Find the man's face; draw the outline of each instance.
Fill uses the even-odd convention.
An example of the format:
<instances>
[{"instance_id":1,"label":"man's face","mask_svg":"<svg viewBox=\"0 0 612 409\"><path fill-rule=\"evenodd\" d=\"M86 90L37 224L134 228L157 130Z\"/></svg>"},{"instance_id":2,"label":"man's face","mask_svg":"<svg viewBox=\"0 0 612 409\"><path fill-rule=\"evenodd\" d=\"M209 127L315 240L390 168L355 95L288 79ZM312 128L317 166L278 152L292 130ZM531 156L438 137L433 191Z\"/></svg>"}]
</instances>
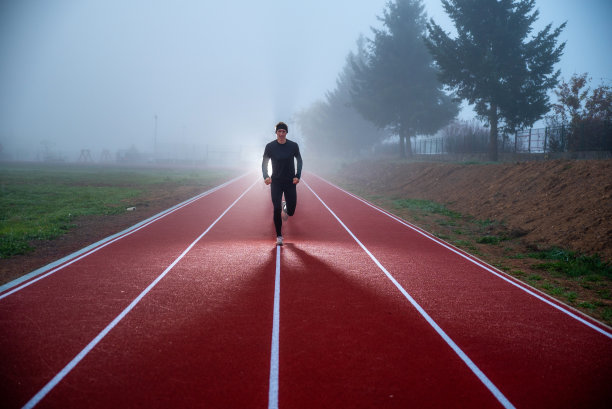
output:
<instances>
[{"instance_id":1,"label":"man's face","mask_svg":"<svg viewBox=\"0 0 612 409\"><path fill-rule=\"evenodd\" d=\"M277 138L280 140L284 140L286 139L287 131L283 129L280 129L276 131Z\"/></svg>"}]
</instances>

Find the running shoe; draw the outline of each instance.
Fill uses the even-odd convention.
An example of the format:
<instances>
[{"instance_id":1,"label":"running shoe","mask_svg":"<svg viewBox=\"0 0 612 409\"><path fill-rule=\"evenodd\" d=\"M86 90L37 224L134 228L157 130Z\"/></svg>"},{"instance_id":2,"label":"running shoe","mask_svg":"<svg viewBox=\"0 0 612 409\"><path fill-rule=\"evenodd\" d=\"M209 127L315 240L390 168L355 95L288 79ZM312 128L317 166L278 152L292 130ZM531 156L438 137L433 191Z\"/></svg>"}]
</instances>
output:
<instances>
[{"instance_id":1,"label":"running shoe","mask_svg":"<svg viewBox=\"0 0 612 409\"><path fill-rule=\"evenodd\" d=\"M286 203L284 200L282 203L282 219L283 221L287 221L288 220L288 216Z\"/></svg>"},{"instance_id":2,"label":"running shoe","mask_svg":"<svg viewBox=\"0 0 612 409\"><path fill-rule=\"evenodd\" d=\"M279 246L282 246L283 244L283 237L281 236L277 236L277 240L276 244Z\"/></svg>"}]
</instances>

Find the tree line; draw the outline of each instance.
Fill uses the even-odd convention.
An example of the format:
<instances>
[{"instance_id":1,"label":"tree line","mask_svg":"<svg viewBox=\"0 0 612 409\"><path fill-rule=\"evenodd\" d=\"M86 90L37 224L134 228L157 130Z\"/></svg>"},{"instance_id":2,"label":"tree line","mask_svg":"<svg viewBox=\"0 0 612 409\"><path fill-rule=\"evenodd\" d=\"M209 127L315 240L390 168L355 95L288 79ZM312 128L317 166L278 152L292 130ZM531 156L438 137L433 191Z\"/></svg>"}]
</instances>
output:
<instances>
[{"instance_id":1,"label":"tree line","mask_svg":"<svg viewBox=\"0 0 612 409\"><path fill-rule=\"evenodd\" d=\"M372 38L360 37L357 41L357 50L348 54L342 71L338 76L335 89L327 93L324 99L297 113L296 120L308 144L323 148L319 154L355 156L370 149L376 144L392 136L399 137L399 156L404 157L411 155L410 138L420 135L433 135L457 117L460 101L466 101L473 106L479 120L489 127L489 160L498 160L498 143L500 132L532 126L553 108L558 120L565 121L578 111L575 107L564 113L562 106L570 106L576 96L570 91L577 85L562 85L557 93L559 103L552 105L547 93L559 83L560 71L553 69L563 54L565 43L558 43L558 38L567 23L554 27L550 23L541 31L533 33L533 25L540 17L533 0L442 0L443 7L454 25L456 35L445 32L433 19L427 19L422 0L390 0L379 18L383 26L379 29L372 28ZM580 100L587 102L587 110L599 109L598 120L610 120L610 87L600 86L591 99L584 97Z\"/></svg>"}]
</instances>

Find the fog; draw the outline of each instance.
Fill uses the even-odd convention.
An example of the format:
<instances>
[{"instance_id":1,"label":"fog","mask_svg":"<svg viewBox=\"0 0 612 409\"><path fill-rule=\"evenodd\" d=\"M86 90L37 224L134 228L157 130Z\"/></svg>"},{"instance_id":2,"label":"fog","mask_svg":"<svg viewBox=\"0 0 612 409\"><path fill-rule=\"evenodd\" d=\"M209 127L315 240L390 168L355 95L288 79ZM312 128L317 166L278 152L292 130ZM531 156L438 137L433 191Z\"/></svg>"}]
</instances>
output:
<instances>
[{"instance_id":1,"label":"fog","mask_svg":"<svg viewBox=\"0 0 612 409\"><path fill-rule=\"evenodd\" d=\"M348 1L311 0L307 1L274 0L219 2L204 0L179 0L172 2L157 0L4 0L0 9L0 158L19 160L55 159L78 161L82 152L89 152L93 161L138 153L141 158L158 159L177 157L196 160L204 156L223 158L224 152L234 150L232 155L260 158L264 143L273 138L273 125L280 120L290 123L289 138L301 140L291 118L295 112L324 97L325 92L334 88L337 76L360 34L371 37L371 27L381 27L377 17L382 14L386 0ZM568 43L559 67L567 80L573 73L590 72L595 84L612 81L612 55L610 51L612 2L604 0L541 0L536 3L541 13L536 30L551 22L556 26L567 20L569 24L560 39ZM427 13L450 31L452 27L439 2L427 0L425 4ZM460 116L466 120L474 115L466 106Z\"/></svg>"}]
</instances>

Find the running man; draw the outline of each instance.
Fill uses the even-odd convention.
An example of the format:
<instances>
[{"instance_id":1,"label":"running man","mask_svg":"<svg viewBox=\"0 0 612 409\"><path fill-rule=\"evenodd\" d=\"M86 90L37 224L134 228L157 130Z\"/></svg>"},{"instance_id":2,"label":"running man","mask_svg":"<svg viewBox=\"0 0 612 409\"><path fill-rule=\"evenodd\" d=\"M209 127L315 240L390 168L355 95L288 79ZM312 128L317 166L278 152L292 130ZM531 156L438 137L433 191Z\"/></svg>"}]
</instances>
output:
<instances>
[{"instance_id":1,"label":"running man","mask_svg":"<svg viewBox=\"0 0 612 409\"><path fill-rule=\"evenodd\" d=\"M266 185L271 185L271 197L274 209L273 217L277 238L277 245L283 245L282 228L282 222L287 220L289 216L293 216L296 208L297 200L296 186L299 182L301 177L302 165L303 164L298 144L286 138L288 131L288 126L283 122L279 122L275 129L277 139L267 144L264 151L262 165L262 173ZM272 177L268 173L268 164L271 159L272 165ZM294 157L297 161L297 172L295 168Z\"/></svg>"}]
</instances>

